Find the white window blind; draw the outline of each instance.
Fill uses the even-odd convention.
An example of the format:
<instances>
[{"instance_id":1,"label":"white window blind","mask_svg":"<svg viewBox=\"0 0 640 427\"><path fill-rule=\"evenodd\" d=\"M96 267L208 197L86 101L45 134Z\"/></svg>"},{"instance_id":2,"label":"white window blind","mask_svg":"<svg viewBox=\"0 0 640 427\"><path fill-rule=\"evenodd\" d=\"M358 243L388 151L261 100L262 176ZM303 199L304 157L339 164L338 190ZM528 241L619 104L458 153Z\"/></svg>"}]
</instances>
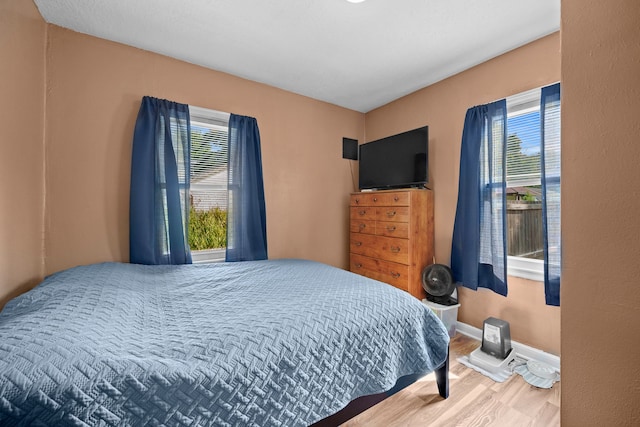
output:
<instances>
[{"instance_id":1,"label":"white window blind","mask_svg":"<svg viewBox=\"0 0 640 427\"><path fill-rule=\"evenodd\" d=\"M227 210L227 192L228 188L227 169L228 147L228 122L229 114L190 106L191 126L191 168L190 172L191 192L191 203L196 210L207 210L217 208Z\"/></svg>"},{"instance_id":2,"label":"white window blind","mask_svg":"<svg viewBox=\"0 0 640 427\"><path fill-rule=\"evenodd\" d=\"M546 179L550 179L554 178L559 179L561 167L561 136L560 138L561 125L560 100L547 103L546 107L544 127L545 137L545 161Z\"/></svg>"},{"instance_id":3,"label":"white window blind","mask_svg":"<svg viewBox=\"0 0 640 427\"><path fill-rule=\"evenodd\" d=\"M540 167L540 88L512 96L507 99L508 120L507 127L507 148L506 171L508 187L524 187L534 185L540 185L541 176Z\"/></svg>"}]
</instances>

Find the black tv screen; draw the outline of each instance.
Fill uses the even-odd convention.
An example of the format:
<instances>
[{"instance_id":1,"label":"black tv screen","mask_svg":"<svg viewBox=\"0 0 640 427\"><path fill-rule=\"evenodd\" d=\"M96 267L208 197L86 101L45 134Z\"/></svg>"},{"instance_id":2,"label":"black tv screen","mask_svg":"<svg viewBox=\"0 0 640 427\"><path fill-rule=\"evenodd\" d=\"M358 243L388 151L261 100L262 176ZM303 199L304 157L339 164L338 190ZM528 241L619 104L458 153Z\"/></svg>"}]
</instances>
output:
<instances>
[{"instance_id":1,"label":"black tv screen","mask_svg":"<svg viewBox=\"0 0 640 427\"><path fill-rule=\"evenodd\" d=\"M420 187L428 184L428 126L423 127L360 145L359 154L359 189L383 189L409 187Z\"/></svg>"}]
</instances>

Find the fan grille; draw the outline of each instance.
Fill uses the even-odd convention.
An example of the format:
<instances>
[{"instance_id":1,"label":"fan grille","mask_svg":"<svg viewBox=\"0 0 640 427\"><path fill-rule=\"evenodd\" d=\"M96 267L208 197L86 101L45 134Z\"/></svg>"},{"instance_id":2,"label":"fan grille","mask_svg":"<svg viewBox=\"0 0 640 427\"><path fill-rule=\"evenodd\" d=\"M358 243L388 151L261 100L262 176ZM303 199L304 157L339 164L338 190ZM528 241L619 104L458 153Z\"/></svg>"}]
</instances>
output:
<instances>
[{"instance_id":1,"label":"fan grille","mask_svg":"<svg viewBox=\"0 0 640 427\"><path fill-rule=\"evenodd\" d=\"M452 294L455 289L450 268L441 264L433 264L426 267L423 272L423 287L427 293L433 296L447 296Z\"/></svg>"}]
</instances>

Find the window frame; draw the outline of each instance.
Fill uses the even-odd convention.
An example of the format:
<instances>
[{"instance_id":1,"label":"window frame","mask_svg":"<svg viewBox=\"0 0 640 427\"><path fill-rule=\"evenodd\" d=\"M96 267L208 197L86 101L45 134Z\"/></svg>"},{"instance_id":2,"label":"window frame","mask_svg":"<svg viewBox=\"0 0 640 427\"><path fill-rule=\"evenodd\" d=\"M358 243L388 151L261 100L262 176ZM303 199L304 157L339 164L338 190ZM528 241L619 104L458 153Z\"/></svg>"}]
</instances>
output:
<instances>
[{"instance_id":1,"label":"window frame","mask_svg":"<svg viewBox=\"0 0 640 427\"><path fill-rule=\"evenodd\" d=\"M226 127L228 130L228 125L230 117L230 113L189 105L190 124L194 122ZM225 262L226 254L226 248L217 248L215 249L191 250L192 262L194 264L199 264L221 262ZM227 193L229 190L227 187Z\"/></svg>"},{"instance_id":2,"label":"window frame","mask_svg":"<svg viewBox=\"0 0 640 427\"><path fill-rule=\"evenodd\" d=\"M514 256L507 256L507 275L540 282L544 282L544 261L530 258ZM508 127L509 118L518 115L526 114L537 110L540 111L541 93L541 88L536 88L513 95L507 98L507 136L509 132ZM504 187L535 185L541 185L541 178L531 180L511 182L507 180Z\"/></svg>"}]
</instances>

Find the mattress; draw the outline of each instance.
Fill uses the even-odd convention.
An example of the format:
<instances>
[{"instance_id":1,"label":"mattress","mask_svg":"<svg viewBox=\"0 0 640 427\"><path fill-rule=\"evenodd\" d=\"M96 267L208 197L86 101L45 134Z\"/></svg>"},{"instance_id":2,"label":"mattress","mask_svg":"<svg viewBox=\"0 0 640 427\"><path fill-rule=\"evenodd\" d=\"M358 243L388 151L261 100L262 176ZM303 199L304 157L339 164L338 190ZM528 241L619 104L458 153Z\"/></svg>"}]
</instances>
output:
<instances>
[{"instance_id":1,"label":"mattress","mask_svg":"<svg viewBox=\"0 0 640 427\"><path fill-rule=\"evenodd\" d=\"M10 301L0 314L0 425L122 426L127 425L306 426L338 411L354 398L389 390L402 375L431 372L445 361L449 339L446 328L429 309L410 295L385 284L317 262L291 259L281 260L174 266L147 266L117 263L108 263L80 266L51 275L34 289Z\"/></svg>"}]
</instances>

